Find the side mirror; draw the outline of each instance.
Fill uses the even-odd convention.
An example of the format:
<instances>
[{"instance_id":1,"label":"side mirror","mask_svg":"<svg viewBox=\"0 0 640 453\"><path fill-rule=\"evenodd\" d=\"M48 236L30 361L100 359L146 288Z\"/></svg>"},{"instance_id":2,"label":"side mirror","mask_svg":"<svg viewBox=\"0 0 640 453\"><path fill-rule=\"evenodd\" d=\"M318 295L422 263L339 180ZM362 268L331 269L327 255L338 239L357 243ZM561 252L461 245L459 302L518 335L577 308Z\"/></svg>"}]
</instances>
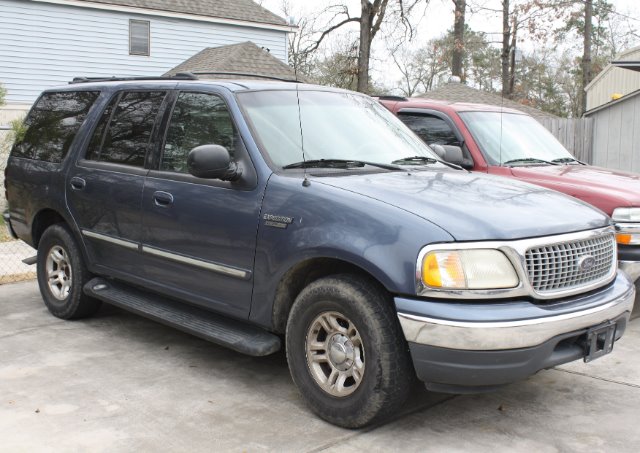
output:
<instances>
[{"instance_id":1,"label":"side mirror","mask_svg":"<svg viewBox=\"0 0 640 453\"><path fill-rule=\"evenodd\" d=\"M445 153L443 159L448 162L453 164L460 165L464 164L464 158L462 149L458 146L448 145L441 145Z\"/></svg>"},{"instance_id":2,"label":"side mirror","mask_svg":"<svg viewBox=\"0 0 640 453\"><path fill-rule=\"evenodd\" d=\"M241 172L236 163L232 161L229 152L225 147L218 145L201 145L191 150L188 155L187 160L187 165L189 173L196 177L210 179L219 179L225 181L232 181L236 180L240 177Z\"/></svg>"},{"instance_id":3,"label":"side mirror","mask_svg":"<svg viewBox=\"0 0 640 453\"><path fill-rule=\"evenodd\" d=\"M435 152L440 159L445 160L446 160L446 150L444 149L442 145L436 144L432 144L431 146L430 144L431 149Z\"/></svg>"}]
</instances>

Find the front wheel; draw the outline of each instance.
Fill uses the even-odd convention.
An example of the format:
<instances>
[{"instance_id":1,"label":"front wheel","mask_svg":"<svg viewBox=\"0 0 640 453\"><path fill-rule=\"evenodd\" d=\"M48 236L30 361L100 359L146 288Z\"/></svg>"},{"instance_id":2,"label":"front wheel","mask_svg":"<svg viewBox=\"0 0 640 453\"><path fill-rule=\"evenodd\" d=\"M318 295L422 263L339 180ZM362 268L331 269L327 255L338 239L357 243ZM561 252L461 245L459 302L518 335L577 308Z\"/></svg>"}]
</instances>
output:
<instances>
[{"instance_id":1,"label":"front wheel","mask_svg":"<svg viewBox=\"0 0 640 453\"><path fill-rule=\"evenodd\" d=\"M407 347L394 310L383 289L371 280L348 274L322 278L312 283L303 290L295 301L289 316L286 335L287 357L292 377L310 408L326 421L347 428L358 428L375 422L395 412L405 401L414 378L414 374Z\"/></svg>"},{"instance_id":2,"label":"front wheel","mask_svg":"<svg viewBox=\"0 0 640 453\"><path fill-rule=\"evenodd\" d=\"M83 292L83 286L92 277L85 265L81 252L68 228L60 223L51 226L45 230L38 244L37 263L37 275L40 291L46 306L54 316L64 319L77 319L93 315L100 307L100 301L86 296Z\"/></svg>"}]
</instances>

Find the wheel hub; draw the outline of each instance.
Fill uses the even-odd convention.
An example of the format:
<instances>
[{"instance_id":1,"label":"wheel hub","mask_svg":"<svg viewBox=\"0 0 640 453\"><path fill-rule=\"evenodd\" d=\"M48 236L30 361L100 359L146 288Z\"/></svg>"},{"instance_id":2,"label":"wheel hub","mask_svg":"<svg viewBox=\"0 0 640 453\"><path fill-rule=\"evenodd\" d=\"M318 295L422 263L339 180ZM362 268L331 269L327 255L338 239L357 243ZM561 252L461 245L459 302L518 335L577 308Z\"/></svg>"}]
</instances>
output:
<instances>
[{"instance_id":1,"label":"wheel hub","mask_svg":"<svg viewBox=\"0 0 640 453\"><path fill-rule=\"evenodd\" d=\"M332 336L328 343L329 357L332 365L340 371L345 371L352 367L354 362L354 347L352 342L345 335L337 334Z\"/></svg>"},{"instance_id":2,"label":"wheel hub","mask_svg":"<svg viewBox=\"0 0 640 453\"><path fill-rule=\"evenodd\" d=\"M70 292L72 281L72 272L69 258L65 249L55 244L49 251L47 255L45 266L47 277L47 281L50 293L58 300L65 300L68 296Z\"/></svg>"},{"instance_id":3,"label":"wheel hub","mask_svg":"<svg viewBox=\"0 0 640 453\"><path fill-rule=\"evenodd\" d=\"M364 376L365 364L364 346L360 335L354 324L345 316L335 311L321 313L310 325L306 338L306 352L307 364L312 376L322 390L333 396L340 397L348 396L358 388Z\"/></svg>"}]
</instances>

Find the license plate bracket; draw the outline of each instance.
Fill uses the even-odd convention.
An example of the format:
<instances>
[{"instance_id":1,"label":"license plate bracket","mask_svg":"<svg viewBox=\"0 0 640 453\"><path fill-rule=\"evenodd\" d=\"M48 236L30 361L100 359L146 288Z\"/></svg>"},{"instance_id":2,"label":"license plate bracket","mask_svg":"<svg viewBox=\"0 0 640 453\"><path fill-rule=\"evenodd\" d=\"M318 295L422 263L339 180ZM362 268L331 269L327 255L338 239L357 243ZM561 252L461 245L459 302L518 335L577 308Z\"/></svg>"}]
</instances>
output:
<instances>
[{"instance_id":1,"label":"license plate bracket","mask_svg":"<svg viewBox=\"0 0 640 453\"><path fill-rule=\"evenodd\" d=\"M587 337L585 347L585 351L584 362L588 363L609 353L612 351L615 339L616 327L617 327L616 323L611 321L591 328L587 332Z\"/></svg>"}]
</instances>

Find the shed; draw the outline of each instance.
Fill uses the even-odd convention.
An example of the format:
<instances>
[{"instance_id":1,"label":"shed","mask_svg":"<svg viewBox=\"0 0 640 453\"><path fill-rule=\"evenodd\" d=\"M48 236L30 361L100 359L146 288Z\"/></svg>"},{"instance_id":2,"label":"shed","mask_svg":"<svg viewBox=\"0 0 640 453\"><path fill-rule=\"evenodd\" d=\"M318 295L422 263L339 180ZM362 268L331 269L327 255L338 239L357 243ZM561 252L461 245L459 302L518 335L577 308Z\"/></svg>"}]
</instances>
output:
<instances>
[{"instance_id":1,"label":"shed","mask_svg":"<svg viewBox=\"0 0 640 453\"><path fill-rule=\"evenodd\" d=\"M640 45L621 53L609 64L585 87L587 100L586 105L586 111L589 112L618 98L623 97L635 91L640 88L640 72L635 71L631 71L625 68L631 66L635 63L637 68L640 63Z\"/></svg>"},{"instance_id":2,"label":"shed","mask_svg":"<svg viewBox=\"0 0 640 453\"><path fill-rule=\"evenodd\" d=\"M640 78L635 90L619 99L611 101L585 113L585 117L593 119L593 164L604 167L629 171L640 173Z\"/></svg>"}]
</instances>

